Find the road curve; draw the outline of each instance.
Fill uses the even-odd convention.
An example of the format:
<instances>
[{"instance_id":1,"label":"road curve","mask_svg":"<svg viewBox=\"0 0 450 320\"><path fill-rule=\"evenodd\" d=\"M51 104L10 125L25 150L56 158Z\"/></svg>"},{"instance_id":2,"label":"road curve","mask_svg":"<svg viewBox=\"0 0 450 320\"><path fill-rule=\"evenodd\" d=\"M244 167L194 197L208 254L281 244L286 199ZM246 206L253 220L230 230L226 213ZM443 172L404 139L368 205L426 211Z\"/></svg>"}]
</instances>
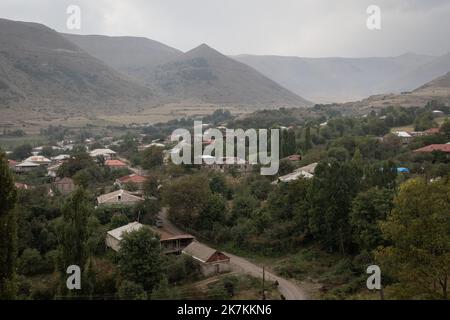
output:
<instances>
[{"instance_id":1,"label":"road curve","mask_svg":"<svg viewBox=\"0 0 450 320\"><path fill-rule=\"evenodd\" d=\"M278 281L278 290L283 295L286 300L304 300L308 299L306 292L295 283L291 281L276 275L266 270L265 273L265 278L270 281ZM259 266L252 262L251 262L244 258L230 253L224 252L230 258L230 262L234 271L251 275L257 277L262 278L263 274L263 269ZM164 228L168 231L174 233L184 233L170 221L167 216L167 211L164 207L159 214L159 216L162 221Z\"/></svg>"}]
</instances>

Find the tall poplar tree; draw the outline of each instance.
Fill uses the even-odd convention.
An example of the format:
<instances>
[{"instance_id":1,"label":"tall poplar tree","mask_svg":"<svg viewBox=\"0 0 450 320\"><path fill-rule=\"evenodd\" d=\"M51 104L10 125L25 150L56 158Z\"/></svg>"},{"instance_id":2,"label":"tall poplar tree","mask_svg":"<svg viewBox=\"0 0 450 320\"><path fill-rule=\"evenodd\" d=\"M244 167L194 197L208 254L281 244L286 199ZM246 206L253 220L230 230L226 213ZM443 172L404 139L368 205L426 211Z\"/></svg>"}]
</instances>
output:
<instances>
[{"instance_id":1,"label":"tall poplar tree","mask_svg":"<svg viewBox=\"0 0 450 320\"><path fill-rule=\"evenodd\" d=\"M0 299L13 299L16 293L15 276L15 270L17 254L17 239L16 218L14 209L17 198L17 193L5 154L0 149Z\"/></svg>"}]
</instances>

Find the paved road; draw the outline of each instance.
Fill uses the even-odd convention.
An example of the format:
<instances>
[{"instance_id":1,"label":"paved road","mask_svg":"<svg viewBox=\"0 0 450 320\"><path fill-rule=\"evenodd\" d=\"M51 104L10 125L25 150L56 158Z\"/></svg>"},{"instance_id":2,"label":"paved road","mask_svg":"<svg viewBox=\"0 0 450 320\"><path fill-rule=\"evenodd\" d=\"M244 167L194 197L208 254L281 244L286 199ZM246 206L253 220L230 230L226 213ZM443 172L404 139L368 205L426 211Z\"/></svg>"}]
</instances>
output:
<instances>
[{"instance_id":1,"label":"paved road","mask_svg":"<svg viewBox=\"0 0 450 320\"><path fill-rule=\"evenodd\" d=\"M292 281L286 279L265 270L265 279L278 282L278 291L288 300L304 300L308 299L307 295L304 290ZM223 253L230 257L230 262L234 271L251 275L255 277L262 278L263 272L263 268L251 262L244 258L225 252ZM172 233L183 233L181 230L171 223L167 216L167 212L166 208L163 208L159 215L166 230Z\"/></svg>"}]
</instances>

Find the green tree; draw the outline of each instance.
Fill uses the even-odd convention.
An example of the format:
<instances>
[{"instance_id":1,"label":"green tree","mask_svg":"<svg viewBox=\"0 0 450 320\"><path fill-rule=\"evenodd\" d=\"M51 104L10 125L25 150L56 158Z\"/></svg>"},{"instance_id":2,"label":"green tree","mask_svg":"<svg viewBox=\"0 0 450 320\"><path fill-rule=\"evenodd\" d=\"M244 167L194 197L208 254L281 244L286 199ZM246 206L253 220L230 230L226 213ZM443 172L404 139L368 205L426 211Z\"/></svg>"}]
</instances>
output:
<instances>
[{"instance_id":1,"label":"green tree","mask_svg":"<svg viewBox=\"0 0 450 320\"><path fill-rule=\"evenodd\" d=\"M172 181L163 191L163 200L169 207L169 216L175 221L186 226L192 227L200 214L208 204L211 193L207 179L202 176L185 176Z\"/></svg>"},{"instance_id":2,"label":"green tree","mask_svg":"<svg viewBox=\"0 0 450 320\"><path fill-rule=\"evenodd\" d=\"M17 200L17 193L11 172L8 165L7 159L4 153L0 149L0 299L13 299L16 295L15 272L17 253L17 225L16 216L14 208Z\"/></svg>"},{"instance_id":3,"label":"green tree","mask_svg":"<svg viewBox=\"0 0 450 320\"><path fill-rule=\"evenodd\" d=\"M440 133L444 135L448 139L450 139L450 120L447 118L441 126L440 129Z\"/></svg>"},{"instance_id":4,"label":"green tree","mask_svg":"<svg viewBox=\"0 0 450 320\"><path fill-rule=\"evenodd\" d=\"M348 160L349 158L349 153L346 148L340 147L333 147L329 149L327 153L328 155L328 157L333 158L339 161L344 162Z\"/></svg>"},{"instance_id":5,"label":"green tree","mask_svg":"<svg viewBox=\"0 0 450 320\"><path fill-rule=\"evenodd\" d=\"M147 300L147 294L144 289L142 285L134 282L133 281L123 280L120 285L117 292L118 298L124 300Z\"/></svg>"},{"instance_id":6,"label":"green tree","mask_svg":"<svg viewBox=\"0 0 450 320\"><path fill-rule=\"evenodd\" d=\"M18 261L18 270L20 274L27 275L33 275L37 274L42 271L43 266L44 262L41 255L37 249L26 248L22 253Z\"/></svg>"},{"instance_id":7,"label":"green tree","mask_svg":"<svg viewBox=\"0 0 450 320\"><path fill-rule=\"evenodd\" d=\"M153 146L149 148L142 152L142 160L141 162L144 169L152 169L152 168L161 166L163 163L163 148L155 146Z\"/></svg>"},{"instance_id":8,"label":"green tree","mask_svg":"<svg viewBox=\"0 0 450 320\"><path fill-rule=\"evenodd\" d=\"M324 162L320 162L316 167L309 198L311 204L309 225L313 236L323 242L324 246L333 249L337 248L344 254L351 243L351 231L349 221L349 214L351 207L351 203L359 188L360 181L360 177L352 164L348 162L342 162L332 159L330 161Z\"/></svg>"},{"instance_id":9,"label":"green tree","mask_svg":"<svg viewBox=\"0 0 450 320\"><path fill-rule=\"evenodd\" d=\"M305 130L305 132L304 143L303 148L305 152L311 149L312 147L311 131L309 126L307 126Z\"/></svg>"},{"instance_id":10,"label":"green tree","mask_svg":"<svg viewBox=\"0 0 450 320\"><path fill-rule=\"evenodd\" d=\"M385 222L381 223L381 230L384 238L393 244L377 250L376 257L382 268L388 274L395 278L399 282L392 286L392 290L397 298L448 298L448 280L450 276L450 181L448 177L431 183L422 178L416 178L408 181L401 185L397 196L394 201L394 207Z\"/></svg>"},{"instance_id":11,"label":"green tree","mask_svg":"<svg viewBox=\"0 0 450 320\"><path fill-rule=\"evenodd\" d=\"M129 233L124 236L118 254L118 262L120 270L125 279L129 280L141 285L146 291L151 292L160 282L162 275L162 262L163 264L159 237L146 227L140 229Z\"/></svg>"},{"instance_id":12,"label":"green tree","mask_svg":"<svg viewBox=\"0 0 450 320\"><path fill-rule=\"evenodd\" d=\"M358 245L361 250L371 251L379 245L383 244L383 240L379 225L380 222L385 220L392 207L393 194L391 189L380 189L376 187L359 193L352 202L352 206L350 216L350 221L352 228L353 240Z\"/></svg>"},{"instance_id":13,"label":"green tree","mask_svg":"<svg viewBox=\"0 0 450 320\"><path fill-rule=\"evenodd\" d=\"M29 144L24 144L16 147L13 151L11 155L12 158L18 160L22 160L30 156L31 156L32 146Z\"/></svg>"},{"instance_id":14,"label":"green tree","mask_svg":"<svg viewBox=\"0 0 450 320\"><path fill-rule=\"evenodd\" d=\"M225 221L226 208L226 204L224 200L221 195L217 194L213 194L209 199L204 209L200 213L196 223L197 227L203 230L212 230L213 225L217 223L220 224Z\"/></svg>"},{"instance_id":15,"label":"green tree","mask_svg":"<svg viewBox=\"0 0 450 320\"><path fill-rule=\"evenodd\" d=\"M82 268L85 266L88 256L87 242L88 238L88 217L90 216L92 209L88 202L88 200L84 189L78 188L68 200L64 204L62 210L62 223L60 227L60 250L61 254L60 261L61 272L65 273L68 266L73 265L77 265Z\"/></svg>"}]
</instances>

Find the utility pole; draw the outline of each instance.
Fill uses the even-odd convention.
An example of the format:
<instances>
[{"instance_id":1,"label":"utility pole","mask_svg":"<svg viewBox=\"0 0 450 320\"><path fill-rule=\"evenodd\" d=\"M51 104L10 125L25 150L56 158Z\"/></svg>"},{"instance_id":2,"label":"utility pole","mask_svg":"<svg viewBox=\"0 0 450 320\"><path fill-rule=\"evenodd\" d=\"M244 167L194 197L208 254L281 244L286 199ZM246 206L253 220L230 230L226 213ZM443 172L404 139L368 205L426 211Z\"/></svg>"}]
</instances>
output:
<instances>
[{"instance_id":1,"label":"utility pole","mask_svg":"<svg viewBox=\"0 0 450 320\"><path fill-rule=\"evenodd\" d=\"M380 290L379 291L380 295L380 299L383 300L385 300L383 287L381 286Z\"/></svg>"},{"instance_id":2,"label":"utility pole","mask_svg":"<svg viewBox=\"0 0 450 320\"><path fill-rule=\"evenodd\" d=\"M262 269L263 273L262 284L262 300L266 300L265 291L265 268L263 265Z\"/></svg>"}]
</instances>

